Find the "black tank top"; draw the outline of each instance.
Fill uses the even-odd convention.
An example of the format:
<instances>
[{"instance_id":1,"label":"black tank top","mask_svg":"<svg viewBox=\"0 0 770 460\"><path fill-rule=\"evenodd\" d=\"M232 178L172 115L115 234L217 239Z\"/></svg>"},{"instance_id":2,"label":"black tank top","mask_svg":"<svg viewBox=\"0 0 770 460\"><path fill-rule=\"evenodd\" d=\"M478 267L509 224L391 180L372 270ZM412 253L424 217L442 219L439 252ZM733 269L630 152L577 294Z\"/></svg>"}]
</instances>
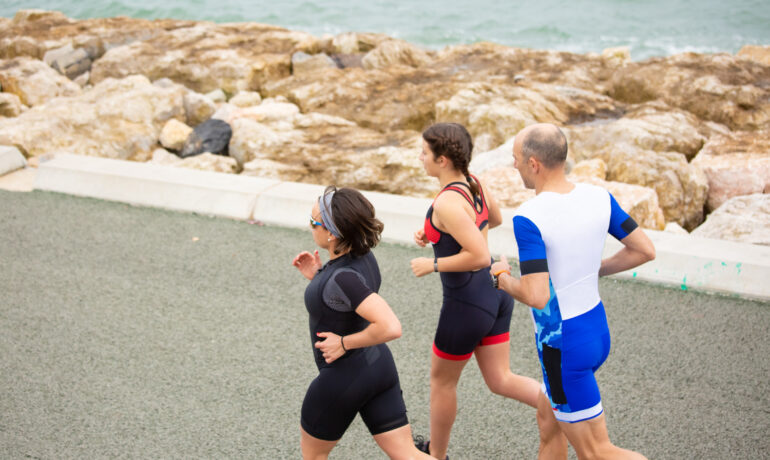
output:
<instances>
[{"instance_id":1,"label":"black tank top","mask_svg":"<svg viewBox=\"0 0 770 460\"><path fill-rule=\"evenodd\" d=\"M332 332L342 336L359 332L368 326L369 322L354 312L359 303L352 305L342 292L330 281L335 275L346 272L353 274L372 292L378 292L381 282L380 272L376 259L370 251L364 255L357 257L347 254L327 262L316 274L306 288L304 299L309 316L309 323L311 346L321 339L315 333L322 332ZM359 353L366 352L367 348L354 349L349 351L336 361L330 364L325 363L321 351L313 346L314 358L319 369L323 367L332 366L341 359L346 359Z\"/></svg>"}]
</instances>

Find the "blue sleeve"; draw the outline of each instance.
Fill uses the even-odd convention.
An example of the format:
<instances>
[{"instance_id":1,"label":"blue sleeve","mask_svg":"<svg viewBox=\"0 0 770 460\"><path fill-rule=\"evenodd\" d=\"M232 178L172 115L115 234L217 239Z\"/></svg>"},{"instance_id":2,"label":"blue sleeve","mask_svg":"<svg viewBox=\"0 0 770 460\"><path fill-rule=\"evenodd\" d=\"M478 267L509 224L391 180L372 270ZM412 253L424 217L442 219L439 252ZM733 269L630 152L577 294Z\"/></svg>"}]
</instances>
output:
<instances>
[{"instance_id":1,"label":"blue sleeve","mask_svg":"<svg viewBox=\"0 0 770 460\"><path fill-rule=\"evenodd\" d=\"M537 226L528 218L521 216L514 216L513 221L514 232L519 251L520 268L522 276L533 273L548 272L545 243Z\"/></svg>"},{"instance_id":2,"label":"blue sleeve","mask_svg":"<svg viewBox=\"0 0 770 460\"><path fill-rule=\"evenodd\" d=\"M619 240L623 239L639 226L619 205L613 196L609 193L611 204L611 212L608 232L614 237Z\"/></svg>"}]
</instances>

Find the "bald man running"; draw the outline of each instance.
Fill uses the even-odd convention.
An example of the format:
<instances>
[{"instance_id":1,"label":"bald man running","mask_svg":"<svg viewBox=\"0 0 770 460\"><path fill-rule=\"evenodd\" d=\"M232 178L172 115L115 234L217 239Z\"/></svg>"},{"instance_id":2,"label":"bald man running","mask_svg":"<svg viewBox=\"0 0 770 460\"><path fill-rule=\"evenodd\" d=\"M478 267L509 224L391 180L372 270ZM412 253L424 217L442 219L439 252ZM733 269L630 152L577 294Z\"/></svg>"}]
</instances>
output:
<instances>
[{"instance_id":1,"label":"bald man running","mask_svg":"<svg viewBox=\"0 0 770 460\"><path fill-rule=\"evenodd\" d=\"M655 258L655 247L636 222L623 211L609 192L597 186L573 183L567 180L564 168L568 149L565 135L554 125L538 124L527 127L516 136L513 149L514 161L526 187L535 189L537 196L522 205L513 219L515 237L519 248L521 279L510 276L510 267L504 257L490 267L499 287L531 307L544 382L538 403L537 416L541 439L539 458L567 458L567 440L574 447L579 459L645 459L640 454L614 446L609 439L598 386L594 374L609 355L610 337L604 306L598 293L598 278L626 270ZM625 246L611 257L602 260L603 247L608 232Z\"/></svg>"}]
</instances>

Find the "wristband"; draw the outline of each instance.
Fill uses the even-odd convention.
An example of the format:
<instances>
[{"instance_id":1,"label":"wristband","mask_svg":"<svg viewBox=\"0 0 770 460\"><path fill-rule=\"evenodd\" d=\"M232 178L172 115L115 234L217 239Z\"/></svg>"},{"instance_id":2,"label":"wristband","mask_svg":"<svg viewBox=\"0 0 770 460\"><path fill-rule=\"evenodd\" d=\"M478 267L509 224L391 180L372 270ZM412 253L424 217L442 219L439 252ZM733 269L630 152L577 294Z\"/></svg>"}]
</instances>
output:
<instances>
[{"instance_id":1,"label":"wristband","mask_svg":"<svg viewBox=\"0 0 770 460\"><path fill-rule=\"evenodd\" d=\"M347 349L345 348L344 341L344 336L340 336L341 341L341 345L344 352L347 352Z\"/></svg>"},{"instance_id":2,"label":"wristband","mask_svg":"<svg viewBox=\"0 0 770 460\"><path fill-rule=\"evenodd\" d=\"M437 257L434 257L434 262L433 266L434 268L434 272L438 272Z\"/></svg>"},{"instance_id":3,"label":"wristband","mask_svg":"<svg viewBox=\"0 0 770 460\"><path fill-rule=\"evenodd\" d=\"M510 270L507 270L503 269L498 271L493 274L493 285L495 289L499 289L499 277L502 273L506 273L510 276L511 275Z\"/></svg>"}]
</instances>

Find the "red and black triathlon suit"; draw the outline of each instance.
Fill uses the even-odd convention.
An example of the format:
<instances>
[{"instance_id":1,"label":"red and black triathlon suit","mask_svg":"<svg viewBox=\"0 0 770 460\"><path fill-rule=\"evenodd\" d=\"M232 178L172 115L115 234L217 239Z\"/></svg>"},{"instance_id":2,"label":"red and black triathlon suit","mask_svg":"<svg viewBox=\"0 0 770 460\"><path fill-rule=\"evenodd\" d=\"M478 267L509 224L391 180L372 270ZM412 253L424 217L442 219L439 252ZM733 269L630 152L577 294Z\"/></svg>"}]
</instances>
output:
<instances>
[{"instance_id":1,"label":"red and black triathlon suit","mask_svg":"<svg viewBox=\"0 0 770 460\"><path fill-rule=\"evenodd\" d=\"M440 272L443 289L443 303L433 345L433 352L441 358L453 360L468 360L477 346L490 345L508 341L511 317L513 309L513 299L506 293L493 287L490 277L489 267L474 271L454 272ZM463 247L449 234L439 230L432 224L433 204L427 212L424 227L426 238L433 244L434 255L438 258L456 255ZM478 196L474 197L470 195L468 185L462 182L453 182L444 187L437 196L448 191L459 193L472 205L476 214L476 226L481 230L488 225L488 206L480 186ZM471 176L478 185L476 177Z\"/></svg>"},{"instance_id":2,"label":"red and black triathlon suit","mask_svg":"<svg viewBox=\"0 0 770 460\"><path fill-rule=\"evenodd\" d=\"M314 438L330 441L339 440L358 413L373 436L409 424L395 363L389 349L384 343L373 346L349 350L332 363L326 363L320 350L313 347L315 361L320 373L310 384L304 399L301 412L301 427ZM359 332L368 326L369 322L356 313L356 309L370 295L379 290L381 279L377 261L370 251L358 258L348 253L326 263L316 274L307 287L305 293L305 302L309 315L311 345L320 339L316 333L331 332L343 336Z\"/></svg>"}]
</instances>

